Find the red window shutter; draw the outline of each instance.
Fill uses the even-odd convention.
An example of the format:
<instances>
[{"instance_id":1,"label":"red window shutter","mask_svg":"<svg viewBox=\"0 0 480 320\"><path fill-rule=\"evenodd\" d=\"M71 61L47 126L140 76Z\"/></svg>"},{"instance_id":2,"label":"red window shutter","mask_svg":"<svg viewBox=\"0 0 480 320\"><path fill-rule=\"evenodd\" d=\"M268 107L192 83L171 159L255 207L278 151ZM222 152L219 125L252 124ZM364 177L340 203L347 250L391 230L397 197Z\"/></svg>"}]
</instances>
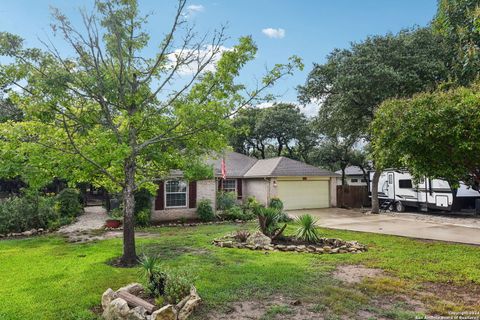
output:
<instances>
[{"instance_id":1,"label":"red window shutter","mask_svg":"<svg viewBox=\"0 0 480 320\"><path fill-rule=\"evenodd\" d=\"M242 199L242 179L238 178L236 183L237 185L237 197L238 199Z\"/></svg>"},{"instance_id":2,"label":"red window shutter","mask_svg":"<svg viewBox=\"0 0 480 320\"><path fill-rule=\"evenodd\" d=\"M189 208L196 208L197 190L197 182L195 181L191 181L189 184Z\"/></svg>"},{"instance_id":3,"label":"red window shutter","mask_svg":"<svg viewBox=\"0 0 480 320\"><path fill-rule=\"evenodd\" d=\"M155 200L155 210L164 210L164 183L162 180L159 184L159 189L158 187L157 194Z\"/></svg>"}]
</instances>

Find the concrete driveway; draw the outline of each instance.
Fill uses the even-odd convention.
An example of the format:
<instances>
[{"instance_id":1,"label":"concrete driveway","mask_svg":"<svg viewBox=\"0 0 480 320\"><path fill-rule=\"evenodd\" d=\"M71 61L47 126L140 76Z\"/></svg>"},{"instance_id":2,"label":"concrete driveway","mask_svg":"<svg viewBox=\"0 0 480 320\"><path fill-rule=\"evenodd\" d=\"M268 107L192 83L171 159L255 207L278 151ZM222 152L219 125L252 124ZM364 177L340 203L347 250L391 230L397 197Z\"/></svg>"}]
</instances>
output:
<instances>
[{"instance_id":1,"label":"concrete driveway","mask_svg":"<svg viewBox=\"0 0 480 320\"><path fill-rule=\"evenodd\" d=\"M480 245L480 218L459 219L457 224L455 218L449 219L434 219L437 217L427 216L431 218L427 220L416 217L414 214L365 214L357 211L337 208L328 208L326 209L320 209L298 210L287 212L292 216L297 216L305 213L309 213L319 219L318 225L324 227L335 229L368 232L409 237L414 238L437 240L470 244Z\"/></svg>"}]
</instances>

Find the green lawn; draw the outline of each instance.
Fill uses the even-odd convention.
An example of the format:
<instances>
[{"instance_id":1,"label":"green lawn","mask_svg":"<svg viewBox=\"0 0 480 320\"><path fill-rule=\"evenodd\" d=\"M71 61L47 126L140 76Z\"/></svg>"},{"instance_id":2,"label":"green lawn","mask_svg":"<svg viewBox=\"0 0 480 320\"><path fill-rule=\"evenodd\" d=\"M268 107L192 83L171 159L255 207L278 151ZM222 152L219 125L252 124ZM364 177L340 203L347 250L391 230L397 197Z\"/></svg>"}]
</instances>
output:
<instances>
[{"instance_id":1,"label":"green lawn","mask_svg":"<svg viewBox=\"0 0 480 320\"><path fill-rule=\"evenodd\" d=\"M196 286L205 303L196 318L200 318L210 309L221 310L230 302L279 295L315 304L320 312L351 315L360 309L366 309L384 316L388 310L377 310L372 303L374 296L395 293L415 292L424 282L432 282L461 288L467 284L475 286L480 285L480 247L415 240L391 236L321 229L322 235L358 241L369 245L370 251L360 254L316 255L295 253L250 251L215 247L210 244L212 239L241 228L235 225L211 225L199 227L147 229L159 236L137 239L137 246L140 252L159 254L166 266L188 268L197 277ZM116 288L138 279L138 269L123 269L109 266L104 262L121 254L121 239L114 239L86 244L68 244L60 237L47 236L29 239L0 241L0 319L96 319L89 309L98 305L101 294L108 287ZM330 273L339 264L360 264L385 270L388 276L375 281L366 282L356 286L346 286L331 277ZM400 308L387 317L394 319L408 319L412 314ZM290 225L286 232L292 233L295 227ZM433 300L433 309L448 310L435 305ZM270 312L282 312L281 306Z\"/></svg>"}]
</instances>

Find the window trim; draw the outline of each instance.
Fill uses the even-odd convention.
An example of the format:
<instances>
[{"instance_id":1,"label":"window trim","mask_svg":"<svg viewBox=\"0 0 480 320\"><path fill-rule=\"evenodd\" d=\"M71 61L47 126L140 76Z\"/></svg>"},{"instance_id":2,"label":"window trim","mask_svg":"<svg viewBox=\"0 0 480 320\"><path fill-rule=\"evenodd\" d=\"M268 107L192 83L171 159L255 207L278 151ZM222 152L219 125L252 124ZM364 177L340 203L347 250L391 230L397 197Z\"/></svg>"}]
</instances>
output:
<instances>
[{"instance_id":1,"label":"window trim","mask_svg":"<svg viewBox=\"0 0 480 320\"><path fill-rule=\"evenodd\" d=\"M169 180L165 180L164 185L164 209L187 208L188 208L189 204L189 184L186 180L178 179L171 179ZM185 193L185 205L181 206L168 206L167 202L167 183L172 181L182 181L186 183L186 187L185 192L168 192L170 194L181 194Z\"/></svg>"},{"instance_id":2,"label":"window trim","mask_svg":"<svg viewBox=\"0 0 480 320\"><path fill-rule=\"evenodd\" d=\"M238 193L237 179L232 178L228 178L224 180L222 184L222 190L220 191L225 192L232 192L236 194ZM228 180L233 180L234 182L234 191L225 191L225 187L224 183ZM231 189L230 187L229 189Z\"/></svg>"}]
</instances>

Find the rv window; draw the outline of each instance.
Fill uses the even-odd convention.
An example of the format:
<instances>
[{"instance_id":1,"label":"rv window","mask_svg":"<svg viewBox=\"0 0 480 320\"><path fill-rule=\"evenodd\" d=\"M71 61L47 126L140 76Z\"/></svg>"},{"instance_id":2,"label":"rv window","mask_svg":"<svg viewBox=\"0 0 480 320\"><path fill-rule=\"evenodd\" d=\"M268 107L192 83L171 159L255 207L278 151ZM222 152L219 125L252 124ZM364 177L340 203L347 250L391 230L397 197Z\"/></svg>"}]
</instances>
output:
<instances>
[{"instance_id":1,"label":"rv window","mask_svg":"<svg viewBox=\"0 0 480 320\"><path fill-rule=\"evenodd\" d=\"M361 179L361 182L367 182L366 179Z\"/></svg>"},{"instance_id":2,"label":"rv window","mask_svg":"<svg viewBox=\"0 0 480 320\"><path fill-rule=\"evenodd\" d=\"M354 183L358 182L358 179L351 179L351 182Z\"/></svg>"},{"instance_id":3,"label":"rv window","mask_svg":"<svg viewBox=\"0 0 480 320\"><path fill-rule=\"evenodd\" d=\"M412 188L412 180L408 179L408 180L406 179L404 180L399 180L399 188Z\"/></svg>"}]
</instances>

